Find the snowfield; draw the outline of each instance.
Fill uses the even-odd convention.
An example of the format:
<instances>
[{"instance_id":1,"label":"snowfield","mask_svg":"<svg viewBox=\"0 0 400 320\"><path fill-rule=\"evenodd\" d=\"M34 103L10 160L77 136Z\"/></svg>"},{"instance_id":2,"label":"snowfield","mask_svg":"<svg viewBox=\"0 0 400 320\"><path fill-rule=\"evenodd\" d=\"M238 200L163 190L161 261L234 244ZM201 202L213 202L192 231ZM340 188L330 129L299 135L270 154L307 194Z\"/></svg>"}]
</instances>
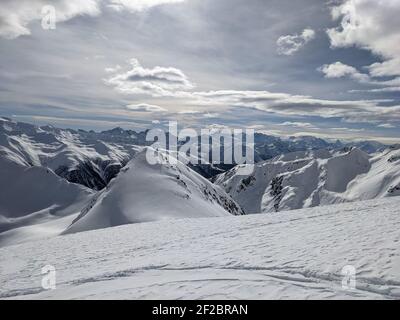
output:
<instances>
[{"instance_id":1,"label":"snowfield","mask_svg":"<svg viewBox=\"0 0 400 320\"><path fill-rule=\"evenodd\" d=\"M1 271L0 280L0 297L15 299L279 299L315 299L320 298L343 299L400 299L400 198L393 198L350 203L261 215L169 220L128 225L61 236L0 248ZM57 289L47 291L41 287L41 269L46 265L53 265L56 269ZM350 264L356 268L356 289L345 290L342 286L342 268Z\"/></svg>"}]
</instances>

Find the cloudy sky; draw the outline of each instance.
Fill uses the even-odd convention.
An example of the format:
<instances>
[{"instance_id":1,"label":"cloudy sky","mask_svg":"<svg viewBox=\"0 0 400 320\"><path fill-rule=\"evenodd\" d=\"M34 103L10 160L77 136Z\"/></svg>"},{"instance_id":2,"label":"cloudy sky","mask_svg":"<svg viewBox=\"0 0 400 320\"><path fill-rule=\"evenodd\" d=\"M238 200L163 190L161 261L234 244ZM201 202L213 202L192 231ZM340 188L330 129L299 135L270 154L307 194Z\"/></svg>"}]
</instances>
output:
<instances>
[{"instance_id":1,"label":"cloudy sky","mask_svg":"<svg viewBox=\"0 0 400 320\"><path fill-rule=\"evenodd\" d=\"M309 135L347 139L378 139L385 142L396 142L400 135L400 0L349 0L337 1L307 0L34 0L2 0L0 11L0 114L18 120L67 127L101 130L118 126L141 130L161 121L176 120L180 125L193 127L218 126L244 127L281 135ZM53 11L49 4L56 10L55 29L50 29Z\"/></svg>"}]
</instances>

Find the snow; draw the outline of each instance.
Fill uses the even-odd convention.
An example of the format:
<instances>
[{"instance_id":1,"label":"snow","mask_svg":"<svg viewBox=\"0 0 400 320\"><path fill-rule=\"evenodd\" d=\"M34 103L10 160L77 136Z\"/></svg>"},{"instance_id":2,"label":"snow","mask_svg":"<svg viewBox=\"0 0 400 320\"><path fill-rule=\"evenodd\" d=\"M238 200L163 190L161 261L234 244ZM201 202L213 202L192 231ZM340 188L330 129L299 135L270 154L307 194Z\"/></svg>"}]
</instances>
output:
<instances>
[{"instance_id":1,"label":"snow","mask_svg":"<svg viewBox=\"0 0 400 320\"><path fill-rule=\"evenodd\" d=\"M87 164L103 179L107 180L104 176L105 172L99 167L99 163L103 163L122 166L131 159L133 155L141 149L134 144L138 141L130 137L115 137L106 133L91 133L82 131L64 130L47 126L39 127L30 124L15 122L0 117L0 156L26 166L40 166L48 168L57 173L62 169L65 176L69 172L76 170L82 175L79 182L85 182L85 174L87 175L85 164Z\"/></svg>"},{"instance_id":2,"label":"snow","mask_svg":"<svg viewBox=\"0 0 400 320\"><path fill-rule=\"evenodd\" d=\"M166 219L215 217L244 214L237 203L222 189L201 176L180 162L150 165L146 158L147 148L137 154L122 170L118 176L110 182L106 189L97 193L80 185L70 183L59 177L49 169L41 167L28 167L5 158L0 158L0 190L4 190L0 194L0 247L57 235L64 233L72 233L116 226L124 224L145 222ZM162 153L158 153L160 158L169 159ZM25 197L20 201L21 196Z\"/></svg>"},{"instance_id":3,"label":"snow","mask_svg":"<svg viewBox=\"0 0 400 320\"><path fill-rule=\"evenodd\" d=\"M256 151L259 159L264 151L279 154L275 158L256 164L253 174L243 176L240 165L217 177L215 185L179 161L174 161L159 150L157 156L163 162L151 166L146 158L146 152L153 149L134 145L143 142L144 134L118 128L100 133L58 129L50 126L39 127L0 117L0 298L25 299L115 298L166 299L226 299L347 298L400 299L400 217L399 213L400 195L400 148L395 146L371 155L355 148L302 151L282 155L274 139L256 136L261 142ZM301 150L332 145L312 137L290 138L286 149ZM47 291L41 287L41 268L51 264L57 269L57 290ZM350 264L357 270L357 288L349 291L342 287L342 268ZM376 151L384 146L371 142L360 143L360 148ZM261 215L240 216L245 213L269 213ZM211 164L205 171L216 170Z\"/></svg>"},{"instance_id":4,"label":"snow","mask_svg":"<svg viewBox=\"0 0 400 320\"><path fill-rule=\"evenodd\" d=\"M134 224L73 234L1 248L0 297L14 299L280 299L400 299L400 217L398 209L400 198L392 198L358 202L265 215L232 216L198 219L183 219ZM41 287L41 267L52 264L56 269L57 289L47 291ZM342 268L350 264L356 268L356 289L342 288Z\"/></svg>"},{"instance_id":5,"label":"snow","mask_svg":"<svg viewBox=\"0 0 400 320\"><path fill-rule=\"evenodd\" d=\"M180 162L172 163L164 153L156 152L160 163L155 165L150 165L146 158L147 148L137 154L122 170L118 177L113 180L106 189L95 197L94 202L84 209L80 215L66 233L78 232L131 223L145 222L163 219L212 217L219 216L227 216L231 214L241 214L239 207L220 187L216 186Z\"/></svg>"},{"instance_id":6,"label":"snow","mask_svg":"<svg viewBox=\"0 0 400 320\"><path fill-rule=\"evenodd\" d=\"M56 235L63 231L72 221L71 215L76 216L94 193L91 190L79 185L72 184L59 177L49 169L41 167L26 167L5 158L0 158L0 246L17 243L23 241L27 241L51 235Z\"/></svg>"},{"instance_id":7,"label":"snow","mask_svg":"<svg viewBox=\"0 0 400 320\"><path fill-rule=\"evenodd\" d=\"M253 174L249 176L242 176L237 167L218 176L215 183L219 185L239 203L246 213L264 213L311 207L346 202L381 198L400 195L400 150L393 148L371 155L365 153L357 148L343 152L324 150L290 153L256 164Z\"/></svg>"}]
</instances>

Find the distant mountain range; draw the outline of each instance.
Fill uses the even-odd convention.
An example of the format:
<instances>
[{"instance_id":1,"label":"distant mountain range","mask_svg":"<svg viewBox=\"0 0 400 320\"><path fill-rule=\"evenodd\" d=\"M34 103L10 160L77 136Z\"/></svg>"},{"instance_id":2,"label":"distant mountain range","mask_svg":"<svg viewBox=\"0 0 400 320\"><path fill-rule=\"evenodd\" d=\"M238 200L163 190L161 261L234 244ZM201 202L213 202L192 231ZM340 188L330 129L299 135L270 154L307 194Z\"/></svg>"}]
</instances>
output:
<instances>
[{"instance_id":1,"label":"distant mountain range","mask_svg":"<svg viewBox=\"0 0 400 320\"><path fill-rule=\"evenodd\" d=\"M246 213L267 213L361 200L365 200L400 195L400 147L393 146L381 152L370 155L355 147L350 149L342 150L329 150L325 149L295 152L279 156L273 159L258 163L253 173L247 176L241 175L238 166L214 179L216 184L222 186L242 207Z\"/></svg>"},{"instance_id":2,"label":"distant mountain range","mask_svg":"<svg viewBox=\"0 0 400 320\"><path fill-rule=\"evenodd\" d=\"M80 184L95 190L102 190L118 173L136 153L141 146L147 146L152 143L146 141L147 131L138 132L119 128L101 132L65 129L61 129L50 126L37 126L25 123L16 122L0 116L0 156L5 157L26 167L37 166L49 168L61 177L71 182ZM340 141L331 142L318 138L308 136L283 138L255 133L255 161L258 162L270 159L282 154L300 151L326 149L334 150L355 147L368 153L372 153L386 149L387 145L374 141L369 141L345 143ZM197 165L189 165L193 169L208 179L234 167L226 164L215 165L205 163Z\"/></svg>"},{"instance_id":3,"label":"distant mountain range","mask_svg":"<svg viewBox=\"0 0 400 320\"><path fill-rule=\"evenodd\" d=\"M166 219L212 217L258 213L267 213L344 202L400 195L400 148L371 141L348 143L327 141L313 137L300 137L282 138L260 134L255 135L255 152L257 164L253 173L245 176L241 175L240 166L219 164L186 165L180 162L165 161L155 166L146 161L145 154L150 142L146 142L146 131L140 132L118 128L103 132L63 129L16 122L6 118L0 118L0 246L66 233L71 233L115 226L124 224ZM160 158L170 159L162 150L157 152Z\"/></svg>"}]
</instances>

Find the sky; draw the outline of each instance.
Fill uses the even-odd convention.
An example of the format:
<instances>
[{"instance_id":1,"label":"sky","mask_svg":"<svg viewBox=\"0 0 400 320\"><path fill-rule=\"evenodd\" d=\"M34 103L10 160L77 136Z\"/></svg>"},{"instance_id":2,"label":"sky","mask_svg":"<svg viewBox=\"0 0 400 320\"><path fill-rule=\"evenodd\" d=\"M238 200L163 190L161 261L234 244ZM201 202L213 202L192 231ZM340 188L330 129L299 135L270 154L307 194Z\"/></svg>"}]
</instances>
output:
<instances>
[{"instance_id":1,"label":"sky","mask_svg":"<svg viewBox=\"0 0 400 320\"><path fill-rule=\"evenodd\" d=\"M335 139L371 139L391 143L400 141L400 0L295 0L2 0L0 11L0 115L22 121L63 127L102 130L119 127L139 130L170 121L177 121L180 126L198 128L212 127L252 128L261 132L278 135L307 135Z\"/></svg>"}]
</instances>

